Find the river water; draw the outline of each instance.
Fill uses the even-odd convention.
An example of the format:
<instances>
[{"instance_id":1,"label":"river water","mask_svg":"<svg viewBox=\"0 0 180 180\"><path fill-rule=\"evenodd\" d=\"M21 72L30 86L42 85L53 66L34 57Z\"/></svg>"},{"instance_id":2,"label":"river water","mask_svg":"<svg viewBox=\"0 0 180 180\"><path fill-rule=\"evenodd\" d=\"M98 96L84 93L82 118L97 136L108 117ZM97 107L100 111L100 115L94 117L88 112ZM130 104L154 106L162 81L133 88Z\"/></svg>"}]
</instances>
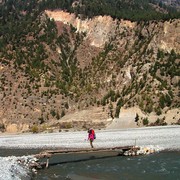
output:
<instances>
[{"instance_id":1,"label":"river water","mask_svg":"<svg viewBox=\"0 0 180 180\"><path fill-rule=\"evenodd\" d=\"M140 180L180 180L180 151L167 151L163 151L148 155L134 156L115 156L118 155L114 152L110 153L95 153L83 154L57 155L50 158L50 164L49 168L38 171L38 174L31 179L36 180L98 180L135 180L133 179ZM17 151L12 150L1 150L0 155L7 156L14 154L18 156L24 154L28 154L37 153L42 150L15 150Z\"/></svg>"},{"instance_id":2,"label":"river water","mask_svg":"<svg viewBox=\"0 0 180 180\"><path fill-rule=\"evenodd\" d=\"M61 156L61 161L65 161L57 165L56 163L45 170L40 171L34 180L65 180L69 179L76 180L97 180L95 179L104 180L147 180L180 180L180 152L174 152L170 151L170 152L166 151L166 152L157 153L149 155L144 156L128 157L121 156L113 157L104 157L96 159L98 155L81 155L81 157L74 157L72 154L68 163L66 158ZM84 158L84 161L72 162L72 159L81 159Z\"/></svg>"},{"instance_id":3,"label":"river water","mask_svg":"<svg viewBox=\"0 0 180 180\"><path fill-rule=\"evenodd\" d=\"M50 158L50 165L48 169L40 170L37 175L32 178L35 180L90 180L97 180L95 179L104 180L135 180L133 179L142 180L152 180L150 179L159 180L180 180L180 126L168 126L164 127L156 127L136 129L107 131L105 130L97 132L97 138L94 144L96 147L133 145L135 142L138 146L149 147L154 147L156 153L148 155L134 156L136 157L128 156L117 156L117 152L107 153L97 153L75 154L57 155ZM42 151L37 148L56 148L60 145L63 147L89 147L89 143L83 139L87 132L75 132L72 138L72 132L68 133L40 134L32 135L4 136L0 137L0 161L4 163L4 158L11 156L26 156L38 153ZM11 161L7 161L7 166L10 162L10 171L4 170L2 164L0 167L0 177L3 173L5 174L12 173L11 166L12 168ZM15 179L13 175L9 176L3 176L2 180L13 180ZM22 171L16 171L20 174ZM15 178L18 180L23 178Z\"/></svg>"}]
</instances>

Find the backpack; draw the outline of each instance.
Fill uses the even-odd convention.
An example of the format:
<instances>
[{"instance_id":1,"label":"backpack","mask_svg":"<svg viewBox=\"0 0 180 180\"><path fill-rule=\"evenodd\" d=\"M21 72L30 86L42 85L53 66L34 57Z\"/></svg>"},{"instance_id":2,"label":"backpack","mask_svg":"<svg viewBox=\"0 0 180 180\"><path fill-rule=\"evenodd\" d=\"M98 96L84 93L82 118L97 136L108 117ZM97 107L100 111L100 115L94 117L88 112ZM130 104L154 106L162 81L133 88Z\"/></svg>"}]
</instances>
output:
<instances>
[{"instance_id":1,"label":"backpack","mask_svg":"<svg viewBox=\"0 0 180 180\"><path fill-rule=\"evenodd\" d=\"M87 132L92 135L93 139L96 139L96 135L94 130L92 129L91 129Z\"/></svg>"},{"instance_id":2,"label":"backpack","mask_svg":"<svg viewBox=\"0 0 180 180\"><path fill-rule=\"evenodd\" d=\"M96 139L96 135L94 130L92 128L91 132L94 136L94 139Z\"/></svg>"}]
</instances>

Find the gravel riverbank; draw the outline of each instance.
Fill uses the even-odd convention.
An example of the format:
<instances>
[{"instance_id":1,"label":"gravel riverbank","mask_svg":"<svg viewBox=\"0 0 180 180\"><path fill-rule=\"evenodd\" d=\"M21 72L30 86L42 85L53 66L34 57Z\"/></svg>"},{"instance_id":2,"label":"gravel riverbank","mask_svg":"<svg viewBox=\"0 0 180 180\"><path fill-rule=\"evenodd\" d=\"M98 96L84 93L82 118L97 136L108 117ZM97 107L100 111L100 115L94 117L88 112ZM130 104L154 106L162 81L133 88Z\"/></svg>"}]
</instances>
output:
<instances>
[{"instance_id":1,"label":"gravel riverbank","mask_svg":"<svg viewBox=\"0 0 180 180\"><path fill-rule=\"evenodd\" d=\"M96 130L96 135L97 139L94 142L94 146L98 148L103 147L125 146L128 145L149 146L153 146L159 149L180 149L180 126L162 126L158 127L152 127L140 128L120 130L116 129L112 130ZM51 148L86 148L90 147L89 143L87 140L87 131L79 131L74 132L70 132L50 133L42 134L44 133L38 134L30 134L8 135L0 135L0 148L10 148L29 149L44 148L42 149Z\"/></svg>"}]
</instances>

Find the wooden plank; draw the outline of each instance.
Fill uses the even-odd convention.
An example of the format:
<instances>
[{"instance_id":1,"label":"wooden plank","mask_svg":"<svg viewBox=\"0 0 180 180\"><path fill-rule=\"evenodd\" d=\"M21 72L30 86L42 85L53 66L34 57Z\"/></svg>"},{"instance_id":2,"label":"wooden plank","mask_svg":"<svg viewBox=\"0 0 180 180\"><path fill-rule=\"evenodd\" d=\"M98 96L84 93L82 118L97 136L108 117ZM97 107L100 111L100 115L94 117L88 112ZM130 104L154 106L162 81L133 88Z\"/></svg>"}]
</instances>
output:
<instances>
[{"instance_id":1,"label":"wooden plank","mask_svg":"<svg viewBox=\"0 0 180 180\"><path fill-rule=\"evenodd\" d=\"M45 151L40 153L36 155L35 156L39 158L50 157L53 155L58 154L67 154L80 153L78 154L85 153L100 152L116 151L116 150L124 152L132 149L135 150L136 150L135 147L131 146L127 146L123 147L119 147L105 148L84 148L78 149L80 148L76 149L75 148L73 149L65 149L49 150Z\"/></svg>"},{"instance_id":2,"label":"wooden plank","mask_svg":"<svg viewBox=\"0 0 180 180\"><path fill-rule=\"evenodd\" d=\"M80 148L76 149L64 149L45 151L45 153L53 154L62 153L71 153L86 152L91 152L102 151L106 150L104 151L120 150L129 150L133 148L133 146L128 146L124 147L120 147L106 148L84 148L78 149Z\"/></svg>"}]
</instances>

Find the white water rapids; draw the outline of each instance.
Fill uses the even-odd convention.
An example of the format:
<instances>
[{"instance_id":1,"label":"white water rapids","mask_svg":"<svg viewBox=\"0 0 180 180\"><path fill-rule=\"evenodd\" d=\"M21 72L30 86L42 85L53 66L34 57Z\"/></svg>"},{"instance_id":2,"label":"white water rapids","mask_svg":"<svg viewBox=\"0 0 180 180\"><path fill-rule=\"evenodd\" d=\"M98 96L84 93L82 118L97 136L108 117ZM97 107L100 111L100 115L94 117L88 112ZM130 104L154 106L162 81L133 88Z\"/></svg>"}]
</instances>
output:
<instances>
[{"instance_id":1,"label":"white water rapids","mask_svg":"<svg viewBox=\"0 0 180 180\"><path fill-rule=\"evenodd\" d=\"M169 149L170 150L180 150L180 126L171 126L151 127L121 130L96 130L96 139L94 142L94 148L107 147L115 147L120 146L135 145L143 147L153 147L157 151ZM43 134L31 134L9 135L0 135L0 147L3 148L24 149L37 148L89 148L90 146L87 140L87 131L78 131L74 132L66 132ZM16 160L16 157L0 157L0 163L4 165L0 167L0 175L1 173L0 179L4 179L8 180L15 179L22 179L22 175L28 170L25 167L21 167ZM16 177L12 175L13 171L13 167L17 173Z\"/></svg>"}]
</instances>

